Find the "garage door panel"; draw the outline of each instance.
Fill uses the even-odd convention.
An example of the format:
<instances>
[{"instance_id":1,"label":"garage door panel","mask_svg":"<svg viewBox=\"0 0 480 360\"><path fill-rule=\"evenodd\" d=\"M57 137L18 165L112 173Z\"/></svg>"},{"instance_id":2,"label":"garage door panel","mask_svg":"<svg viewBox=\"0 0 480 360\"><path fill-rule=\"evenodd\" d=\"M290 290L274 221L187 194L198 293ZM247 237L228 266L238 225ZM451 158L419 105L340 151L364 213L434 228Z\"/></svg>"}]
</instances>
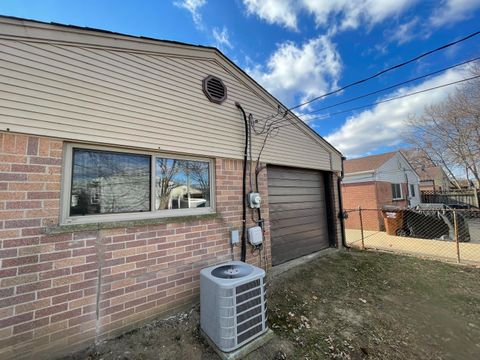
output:
<instances>
[{"instance_id":1,"label":"garage door panel","mask_svg":"<svg viewBox=\"0 0 480 360\"><path fill-rule=\"evenodd\" d=\"M282 203L300 203L307 202L305 203L314 202L319 202L324 200L324 195L323 197L320 193L315 195L275 195L269 196L269 203L271 204Z\"/></svg>"},{"instance_id":2,"label":"garage door panel","mask_svg":"<svg viewBox=\"0 0 480 360\"><path fill-rule=\"evenodd\" d=\"M318 188L319 186L318 179L309 180L295 179L269 179L268 184L273 187L291 187L295 188L302 187L313 187Z\"/></svg>"},{"instance_id":3,"label":"garage door panel","mask_svg":"<svg viewBox=\"0 0 480 360\"><path fill-rule=\"evenodd\" d=\"M268 198L270 217L270 227L272 246L272 261L274 265L329 247L327 216L323 172L306 169L295 169L284 167L268 166L268 188L269 194Z\"/></svg>"},{"instance_id":4,"label":"garage door panel","mask_svg":"<svg viewBox=\"0 0 480 360\"><path fill-rule=\"evenodd\" d=\"M268 175L269 179L269 181L275 179L301 180L312 180L317 181L321 178L321 174L317 173L314 170L313 172L306 170L308 171L293 171L289 169L289 171L287 175L283 170L277 171L269 171Z\"/></svg>"},{"instance_id":5,"label":"garage door panel","mask_svg":"<svg viewBox=\"0 0 480 360\"><path fill-rule=\"evenodd\" d=\"M320 246L320 242L312 241L310 240L324 235L324 231L320 229L315 229L301 232L296 232L292 234L288 234L280 236L276 236L275 244L281 245L290 244L292 248L296 247L296 243L302 243L311 242L312 244L316 244Z\"/></svg>"},{"instance_id":6,"label":"garage door panel","mask_svg":"<svg viewBox=\"0 0 480 360\"><path fill-rule=\"evenodd\" d=\"M287 242L279 244L276 252L272 253L272 261L277 264L293 259L310 254L314 252L326 249L329 246L318 242L313 241L318 237L311 237L313 238L299 239L291 239L292 243L287 243ZM284 260L287 258L289 260Z\"/></svg>"},{"instance_id":7,"label":"garage door panel","mask_svg":"<svg viewBox=\"0 0 480 360\"><path fill-rule=\"evenodd\" d=\"M274 215L280 213L288 211L292 212L302 210L315 210L320 213L325 207L325 202L324 201L320 202L298 203L279 203L275 204L269 203L270 214L270 218L272 218L272 214Z\"/></svg>"},{"instance_id":8,"label":"garage door panel","mask_svg":"<svg viewBox=\"0 0 480 360\"><path fill-rule=\"evenodd\" d=\"M315 213L302 216L301 216L300 220L296 217L285 218L281 219L270 219L270 223L272 227L275 231L288 227L302 225L306 225L312 223L318 223L319 221L317 212L315 212Z\"/></svg>"},{"instance_id":9,"label":"garage door panel","mask_svg":"<svg viewBox=\"0 0 480 360\"><path fill-rule=\"evenodd\" d=\"M327 224L320 224L317 222L309 222L311 223L284 227L280 229L276 229L270 230L272 236L280 236L280 237L289 235L296 236L300 236L304 233L308 233L312 231L316 231L322 235L327 229Z\"/></svg>"},{"instance_id":10,"label":"garage door panel","mask_svg":"<svg viewBox=\"0 0 480 360\"><path fill-rule=\"evenodd\" d=\"M271 193L269 193L269 195L274 196L284 196L305 195L311 195L316 196L320 193L319 192L323 190L323 188L317 187L272 187L271 189Z\"/></svg>"},{"instance_id":11,"label":"garage door panel","mask_svg":"<svg viewBox=\"0 0 480 360\"><path fill-rule=\"evenodd\" d=\"M296 219L299 217L305 217L318 216L318 214L321 208L317 206L317 208L306 209L292 210L285 210L277 211L272 214L271 212L270 217L270 221L273 222L283 220ZM281 224L279 224L280 228ZM275 225L276 227L276 222Z\"/></svg>"}]
</instances>

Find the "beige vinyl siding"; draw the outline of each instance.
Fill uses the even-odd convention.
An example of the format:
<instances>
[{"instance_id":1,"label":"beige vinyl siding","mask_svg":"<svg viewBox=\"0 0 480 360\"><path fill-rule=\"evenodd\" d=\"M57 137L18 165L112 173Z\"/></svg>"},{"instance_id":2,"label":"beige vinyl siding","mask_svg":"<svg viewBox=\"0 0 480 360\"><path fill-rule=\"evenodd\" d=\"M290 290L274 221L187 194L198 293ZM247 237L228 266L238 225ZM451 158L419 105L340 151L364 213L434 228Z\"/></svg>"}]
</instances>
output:
<instances>
[{"instance_id":1,"label":"beige vinyl siding","mask_svg":"<svg viewBox=\"0 0 480 360\"><path fill-rule=\"evenodd\" d=\"M239 159L243 157L244 127L241 114L235 106L236 101L240 102L247 113L253 113L258 119L277 111L272 103L254 86L247 83L237 74L215 58L198 58L151 54L139 52L42 42L0 38L0 112L0 130L57 137L69 140L126 146L188 154ZM299 125L282 127L278 135L270 139L266 146L262 160L268 163L327 170L339 170L338 163L340 156L307 129ZM221 105L210 103L202 92L201 81L208 74L220 76L228 88L228 99ZM256 157L264 136L254 136L253 152Z\"/></svg>"}]
</instances>

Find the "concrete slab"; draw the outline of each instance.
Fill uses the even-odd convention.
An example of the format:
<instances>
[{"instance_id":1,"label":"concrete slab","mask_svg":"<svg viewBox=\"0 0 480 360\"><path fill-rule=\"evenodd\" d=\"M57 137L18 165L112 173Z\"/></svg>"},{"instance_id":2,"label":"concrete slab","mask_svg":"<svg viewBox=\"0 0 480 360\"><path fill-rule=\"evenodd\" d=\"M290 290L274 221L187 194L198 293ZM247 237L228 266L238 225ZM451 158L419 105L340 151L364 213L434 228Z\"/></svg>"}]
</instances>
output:
<instances>
[{"instance_id":1,"label":"concrete slab","mask_svg":"<svg viewBox=\"0 0 480 360\"><path fill-rule=\"evenodd\" d=\"M205 333L201 330L202 335L217 354L222 360L237 360L241 359L245 357L252 352L264 345L269 341L275 336L272 330L268 329L265 333L248 343L244 345L240 348L234 351L228 353L221 351Z\"/></svg>"}]
</instances>

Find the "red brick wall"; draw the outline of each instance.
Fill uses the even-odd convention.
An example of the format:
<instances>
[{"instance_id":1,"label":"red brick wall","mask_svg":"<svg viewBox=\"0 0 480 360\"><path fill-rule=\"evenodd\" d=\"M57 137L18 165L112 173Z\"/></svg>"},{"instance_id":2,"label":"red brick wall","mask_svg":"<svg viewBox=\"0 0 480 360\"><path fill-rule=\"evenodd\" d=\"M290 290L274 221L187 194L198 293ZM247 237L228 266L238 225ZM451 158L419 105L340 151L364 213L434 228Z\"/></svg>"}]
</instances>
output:
<instances>
[{"instance_id":1,"label":"red brick wall","mask_svg":"<svg viewBox=\"0 0 480 360\"><path fill-rule=\"evenodd\" d=\"M59 140L0 132L0 295L0 358L39 358L73 350L102 337L120 332L152 317L198 299L200 268L230 259L229 231L234 228L241 230L242 192L242 162L237 160L216 159L216 199L218 218L186 222L47 235L44 230L57 224L59 215L62 151L63 143ZM267 263L270 264L270 244L268 226L267 173L264 169L260 181L263 203L262 213L266 220L266 243ZM260 257L247 251L249 262L260 265ZM235 259L239 258L240 248L235 248Z\"/></svg>"},{"instance_id":2,"label":"red brick wall","mask_svg":"<svg viewBox=\"0 0 480 360\"><path fill-rule=\"evenodd\" d=\"M359 205L362 209L362 221L364 230L380 231L384 231L384 224L381 212L382 207L386 205L392 205L404 207L407 206L406 195L408 194L407 189L407 184L401 184L404 200L392 200L392 194L391 183L378 181L374 182L342 184L342 190L344 209L357 209ZM349 212L349 217L345 223L346 228L353 229L360 229L360 217L357 211Z\"/></svg>"},{"instance_id":3,"label":"red brick wall","mask_svg":"<svg viewBox=\"0 0 480 360\"><path fill-rule=\"evenodd\" d=\"M402 207L407 206L407 202L406 198L408 194L406 182L401 184L402 190L403 200L392 200L392 194L391 183L387 182L377 182L377 189L378 205L380 209L385 205L393 205Z\"/></svg>"},{"instance_id":4,"label":"red brick wall","mask_svg":"<svg viewBox=\"0 0 480 360\"><path fill-rule=\"evenodd\" d=\"M362 210L362 221L364 230L372 230L377 231L381 229L381 223L379 217L378 211L372 209L378 209L377 194L377 189L376 182L363 182L365 183L347 184L342 184L342 189L343 205L345 210L356 210L359 206L363 209L370 209L370 210ZM345 222L346 229L360 229L360 217L358 211L351 211L348 218Z\"/></svg>"}]
</instances>

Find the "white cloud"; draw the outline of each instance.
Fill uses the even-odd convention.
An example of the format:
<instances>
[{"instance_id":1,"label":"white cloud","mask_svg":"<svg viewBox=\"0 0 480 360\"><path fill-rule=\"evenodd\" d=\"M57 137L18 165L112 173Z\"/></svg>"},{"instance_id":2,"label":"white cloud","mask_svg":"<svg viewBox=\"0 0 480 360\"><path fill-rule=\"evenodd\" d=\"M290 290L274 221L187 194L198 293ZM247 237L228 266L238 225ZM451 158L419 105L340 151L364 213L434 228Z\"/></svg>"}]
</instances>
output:
<instances>
[{"instance_id":1,"label":"white cloud","mask_svg":"<svg viewBox=\"0 0 480 360\"><path fill-rule=\"evenodd\" d=\"M174 2L174 5L180 8L181 8L185 9L191 13L192 17L193 20L196 26L200 28L203 28L202 18L199 9L205 5L206 4L206 0L180 0Z\"/></svg>"},{"instance_id":2,"label":"white cloud","mask_svg":"<svg viewBox=\"0 0 480 360\"><path fill-rule=\"evenodd\" d=\"M361 23L372 25L380 22L390 17L396 16L402 13L418 0L359 0L355 1L347 0L331 0L327 1L313 0L243 0L248 14L254 14L271 24L278 24L297 31L298 23L298 17L301 12L306 12L312 15L315 19L317 26L328 26L329 28L352 29L359 27Z\"/></svg>"},{"instance_id":3,"label":"white cloud","mask_svg":"<svg viewBox=\"0 0 480 360\"><path fill-rule=\"evenodd\" d=\"M444 0L440 6L436 9L430 18L430 24L435 27L438 27L446 25L450 25L459 21L461 21L471 17L475 11L480 8L480 0Z\"/></svg>"},{"instance_id":4,"label":"white cloud","mask_svg":"<svg viewBox=\"0 0 480 360\"><path fill-rule=\"evenodd\" d=\"M391 18L398 18L420 0L308 0L307 0L243 0L248 15L255 15L270 24L277 24L293 30L298 30L299 17L301 13L307 13L314 17L317 26L328 28L331 34L339 30L355 29L362 25L371 26ZM438 27L455 23L471 17L475 11L480 8L480 0L443 0L429 4L433 12L429 20L425 22L424 26L430 25L434 27ZM393 31L399 32L398 39L400 43L408 41L413 35L413 23L406 23L401 25Z\"/></svg>"},{"instance_id":5,"label":"white cloud","mask_svg":"<svg viewBox=\"0 0 480 360\"><path fill-rule=\"evenodd\" d=\"M438 102L445 98L456 87L451 86L388 102L377 105L356 115L350 116L340 128L327 136L326 140L333 144L343 153L349 157L355 157L364 155L382 147L395 147L401 143L401 135L407 126L406 121L410 116L421 114L427 105ZM428 80L417 86L401 88L385 97L397 96L459 80L463 78L463 70L452 70Z\"/></svg>"},{"instance_id":6,"label":"white cloud","mask_svg":"<svg viewBox=\"0 0 480 360\"><path fill-rule=\"evenodd\" d=\"M254 14L271 24L275 23L286 27L295 30L297 29L297 14L299 9L296 0L243 0L249 15Z\"/></svg>"},{"instance_id":7,"label":"white cloud","mask_svg":"<svg viewBox=\"0 0 480 360\"><path fill-rule=\"evenodd\" d=\"M317 0L302 0L303 7L315 17L317 25L327 25L333 17L337 18L341 29L355 29L359 27L362 22L368 25L372 25L381 22L385 19L399 15L416 2L418 0L361 0L357 1L345 0L319 1Z\"/></svg>"},{"instance_id":8,"label":"white cloud","mask_svg":"<svg viewBox=\"0 0 480 360\"><path fill-rule=\"evenodd\" d=\"M270 57L265 67L257 65L252 68L247 68L248 73L274 95L278 97L281 101L291 105L298 101L297 96L300 96L300 101L302 102L324 93L336 86L342 68L340 55L338 53L335 46L327 36L323 35L316 38L312 39L300 46L292 42L286 42L279 45L277 49Z\"/></svg>"},{"instance_id":9,"label":"white cloud","mask_svg":"<svg viewBox=\"0 0 480 360\"><path fill-rule=\"evenodd\" d=\"M220 49L226 46L227 47L231 49L232 45L229 39L229 36L228 29L224 26L222 30L218 28L213 28L212 33L212 35L215 41L215 46Z\"/></svg>"},{"instance_id":10,"label":"white cloud","mask_svg":"<svg viewBox=\"0 0 480 360\"><path fill-rule=\"evenodd\" d=\"M402 24L398 25L397 27L386 32L386 34L390 41L395 42L400 45L407 43L413 39L418 36L418 29L416 29L420 18L416 17L411 20Z\"/></svg>"}]
</instances>

